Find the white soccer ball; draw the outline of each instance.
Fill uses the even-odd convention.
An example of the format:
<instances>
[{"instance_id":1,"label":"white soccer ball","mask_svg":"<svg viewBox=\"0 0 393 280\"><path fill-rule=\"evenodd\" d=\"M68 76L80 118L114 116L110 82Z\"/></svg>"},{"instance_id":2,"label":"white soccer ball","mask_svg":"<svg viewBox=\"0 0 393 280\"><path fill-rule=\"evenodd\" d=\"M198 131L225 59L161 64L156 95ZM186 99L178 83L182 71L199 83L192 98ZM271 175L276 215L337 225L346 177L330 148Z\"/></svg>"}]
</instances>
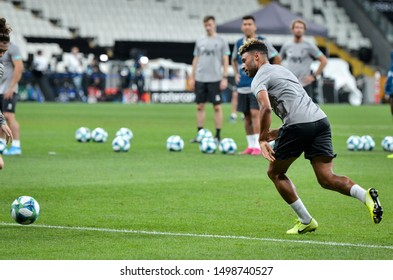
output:
<instances>
[{"instance_id":1,"label":"white soccer ball","mask_svg":"<svg viewBox=\"0 0 393 280\"><path fill-rule=\"evenodd\" d=\"M381 145L384 150L389 152L393 152L393 136L387 136L382 140Z\"/></svg>"},{"instance_id":2,"label":"white soccer ball","mask_svg":"<svg viewBox=\"0 0 393 280\"><path fill-rule=\"evenodd\" d=\"M200 129L198 132L196 140L201 143L202 139L207 138L213 138L213 135L211 131L207 129Z\"/></svg>"},{"instance_id":3,"label":"white soccer ball","mask_svg":"<svg viewBox=\"0 0 393 280\"><path fill-rule=\"evenodd\" d=\"M113 151L118 152L128 152L131 146L130 141L126 138L121 136L116 136L112 142L112 147Z\"/></svg>"},{"instance_id":4,"label":"white soccer ball","mask_svg":"<svg viewBox=\"0 0 393 280\"><path fill-rule=\"evenodd\" d=\"M219 151L220 151L224 154L228 154L232 155L236 153L237 149L237 146L235 141L231 138L225 138L221 140L219 146Z\"/></svg>"},{"instance_id":5,"label":"white soccer ball","mask_svg":"<svg viewBox=\"0 0 393 280\"><path fill-rule=\"evenodd\" d=\"M375 142L372 137L368 135L365 135L360 137L361 145L361 149L366 151L370 151L374 149L375 147Z\"/></svg>"},{"instance_id":6,"label":"white soccer ball","mask_svg":"<svg viewBox=\"0 0 393 280\"><path fill-rule=\"evenodd\" d=\"M81 127L77 129L75 133L75 139L79 142L89 142L91 138L91 132L89 128L85 127Z\"/></svg>"},{"instance_id":7,"label":"white soccer ball","mask_svg":"<svg viewBox=\"0 0 393 280\"><path fill-rule=\"evenodd\" d=\"M167 139L166 146L167 150L172 151L182 151L184 147L184 142L180 136L176 135L172 135Z\"/></svg>"},{"instance_id":8,"label":"white soccer ball","mask_svg":"<svg viewBox=\"0 0 393 280\"><path fill-rule=\"evenodd\" d=\"M200 143L199 146L199 148L202 153L213 154L217 150L217 146L216 142L213 138L209 137L210 138L203 138Z\"/></svg>"},{"instance_id":9,"label":"white soccer ball","mask_svg":"<svg viewBox=\"0 0 393 280\"><path fill-rule=\"evenodd\" d=\"M91 137L94 142L106 142L108 137L108 133L102 128L98 127L93 130L91 134Z\"/></svg>"},{"instance_id":10,"label":"white soccer ball","mask_svg":"<svg viewBox=\"0 0 393 280\"><path fill-rule=\"evenodd\" d=\"M275 144L275 140L273 140L269 142L268 143L272 149L274 148Z\"/></svg>"},{"instance_id":11,"label":"white soccer ball","mask_svg":"<svg viewBox=\"0 0 393 280\"><path fill-rule=\"evenodd\" d=\"M11 206L11 217L18 223L23 225L27 225L32 223L36 221L38 219L40 212L40 207L37 201L33 198L29 196L21 196L14 200Z\"/></svg>"},{"instance_id":12,"label":"white soccer ball","mask_svg":"<svg viewBox=\"0 0 393 280\"><path fill-rule=\"evenodd\" d=\"M350 151L357 151L361 149L362 145L361 140L359 136L351 136L347 139L346 143L347 145L347 149Z\"/></svg>"},{"instance_id":13,"label":"white soccer ball","mask_svg":"<svg viewBox=\"0 0 393 280\"><path fill-rule=\"evenodd\" d=\"M0 154L2 154L7 147L7 144L5 139L0 138Z\"/></svg>"},{"instance_id":14,"label":"white soccer ball","mask_svg":"<svg viewBox=\"0 0 393 280\"><path fill-rule=\"evenodd\" d=\"M123 127L121 128L116 132L116 136L122 136L126 138L130 141L132 140L133 136L133 132L128 128Z\"/></svg>"}]
</instances>

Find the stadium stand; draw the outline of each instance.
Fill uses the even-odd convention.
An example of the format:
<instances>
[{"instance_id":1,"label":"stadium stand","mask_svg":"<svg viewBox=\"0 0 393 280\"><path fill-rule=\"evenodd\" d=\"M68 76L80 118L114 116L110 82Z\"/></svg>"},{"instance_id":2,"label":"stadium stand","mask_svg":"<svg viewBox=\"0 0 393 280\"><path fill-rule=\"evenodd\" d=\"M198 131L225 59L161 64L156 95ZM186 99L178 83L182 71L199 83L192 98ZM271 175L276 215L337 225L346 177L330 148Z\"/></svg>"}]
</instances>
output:
<instances>
[{"instance_id":1,"label":"stadium stand","mask_svg":"<svg viewBox=\"0 0 393 280\"><path fill-rule=\"evenodd\" d=\"M99 49L99 53L115 54L114 57L121 59L130 59L130 48L137 48L142 49L148 46L149 58L158 58L164 49L167 58L175 55L179 62L191 63L194 40L204 35L202 18L209 13L215 16L218 24L224 23L262 8L261 3L267 4L271 1L251 0L92 0L87 1L75 0L0 0L0 16L5 16L13 28L13 40L20 46L25 60L41 48L48 59L49 57L54 70L65 71L61 61L76 41L84 53ZM370 54L374 47L360 22L349 16L348 10L341 0L278 0L279 3L305 18L328 28L328 36L327 40L311 37L306 38L328 49L328 55L336 55L350 62L356 74L364 74L364 65L355 58L362 54ZM289 39L291 35L281 35L263 34L268 36L270 41L279 48L283 42ZM240 34L224 34L229 43L233 43L238 38ZM175 46L177 50L169 50ZM85 49L79 43L85 44Z\"/></svg>"},{"instance_id":2,"label":"stadium stand","mask_svg":"<svg viewBox=\"0 0 393 280\"><path fill-rule=\"evenodd\" d=\"M16 1L0 1L0 10L2 14L6 14L15 30L25 37L71 38L75 36L90 38L99 46L113 46L116 40L123 41L193 42L204 33L202 26L200 22L205 14L214 14L219 24L256 10L260 8L258 1L240 0L188 0L116 0L111 2L106 0L92 0L88 1L70 0L20 0ZM307 19L328 27L330 37L341 47L351 50L358 50L362 47L371 47L370 41L362 35L356 23L352 23L343 8L337 6L336 2L331 0L281 0L280 3ZM229 42L236 39L238 35L225 35ZM274 41L279 42L286 39L275 36Z\"/></svg>"}]
</instances>

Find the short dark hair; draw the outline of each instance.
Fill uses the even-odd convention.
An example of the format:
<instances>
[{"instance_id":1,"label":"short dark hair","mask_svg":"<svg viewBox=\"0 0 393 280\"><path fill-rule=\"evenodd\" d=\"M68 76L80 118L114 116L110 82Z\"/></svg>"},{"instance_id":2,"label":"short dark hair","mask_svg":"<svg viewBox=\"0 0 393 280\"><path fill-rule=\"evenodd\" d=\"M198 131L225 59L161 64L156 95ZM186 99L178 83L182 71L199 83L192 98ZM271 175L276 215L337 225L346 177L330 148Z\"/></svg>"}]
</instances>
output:
<instances>
[{"instance_id":1,"label":"short dark hair","mask_svg":"<svg viewBox=\"0 0 393 280\"><path fill-rule=\"evenodd\" d=\"M205 23L210 20L211 20L215 21L215 17L211 15L208 15L204 17L203 22Z\"/></svg>"},{"instance_id":2,"label":"short dark hair","mask_svg":"<svg viewBox=\"0 0 393 280\"><path fill-rule=\"evenodd\" d=\"M6 19L4 18L0 18L0 41L5 42L10 42L10 38L9 34L11 31L12 30L6 22Z\"/></svg>"},{"instance_id":3,"label":"short dark hair","mask_svg":"<svg viewBox=\"0 0 393 280\"><path fill-rule=\"evenodd\" d=\"M251 39L244 43L239 49L239 55L241 55L247 52L257 51L262 53L268 56L268 50L266 46L263 41L254 39Z\"/></svg>"},{"instance_id":4,"label":"short dark hair","mask_svg":"<svg viewBox=\"0 0 393 280\"><path fill-rule=\"evenodd\" d=\"M244 16L243 15L242 20L253 20L251 21L255 22L255 20L254 16L250 15L245 15L247 16Z\"/></svg>"}]
</instances>

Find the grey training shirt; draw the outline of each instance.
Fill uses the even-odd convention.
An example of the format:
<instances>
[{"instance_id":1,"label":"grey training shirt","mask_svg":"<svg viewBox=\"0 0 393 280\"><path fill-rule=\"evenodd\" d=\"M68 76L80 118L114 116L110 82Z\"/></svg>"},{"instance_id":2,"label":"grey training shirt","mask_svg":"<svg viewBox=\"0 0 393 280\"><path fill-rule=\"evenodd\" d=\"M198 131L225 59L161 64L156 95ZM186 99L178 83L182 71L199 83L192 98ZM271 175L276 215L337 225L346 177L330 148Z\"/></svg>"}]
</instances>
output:
<instances>
[{"instance_id":1,"label":"grey training shirt","mask_svg":"<svg viewBox=\"0 0 393 280\"><path fill-rule=\"evenodd\" d=\"M251 89L255 96L261 91L267 91L272 108L275 113L282 121L284 125L290 125L294 124L314 122L327 117L325 113L312 100L307 94L292 72L280 65L263 64L259 69L252 82Z\"/></svg>"},{"instance_id":2,"label":"grey training shirt","mask_svg":"<svg viewBox=\"0 0 393 280\"><path fill-rule=\"evenodd\" d=\"M0 59L0 64L1 62L4 66L4 72L3 76L0 81L0 94L4 94L9 88L13 77L13 73L14 69L13 61L18 60L22 60L22 56L18 46L11 42L9 47L8 49ZM18 85L15 86L14 92L18 93Z\"/></svg>"},{"instance_id":3,"label":"grey training shirt","mask_svg":"<svg viewBox=\"0 0 393 280\"><path fill-rule=\"evenodd\" d=\"M284 43L280 50L280 54L283 60L283 64L298 78L303 87L307 85L303 79L311 73L311 65L313 61L323 55L316 45L309 42L304 41L297 43L290 41Z\"/></svg>"},{"instance_id":4,"label":"grey training shirt","mask_svg":"<svg viewBox=\"0 0 393 280\"><path fill-rule=\"evenodd\" d=\"M203 37L197 40L194 50L194 56L198 57L198 62L196 66L195 80L199 82L216 82L221 81L223 77L221 68L223 64L223 57L230 54L229 46L227 42L220 36L217 35L212 37Z\"/></svg>"}]
</instances>

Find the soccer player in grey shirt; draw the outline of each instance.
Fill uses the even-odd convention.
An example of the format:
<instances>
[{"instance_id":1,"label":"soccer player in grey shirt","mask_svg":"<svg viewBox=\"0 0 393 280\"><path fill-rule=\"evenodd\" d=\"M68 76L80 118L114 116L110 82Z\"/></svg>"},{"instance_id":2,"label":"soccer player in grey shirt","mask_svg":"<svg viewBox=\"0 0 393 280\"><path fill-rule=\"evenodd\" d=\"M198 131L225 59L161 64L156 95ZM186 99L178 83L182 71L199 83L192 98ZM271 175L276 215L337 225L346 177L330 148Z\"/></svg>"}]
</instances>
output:
<instances>
[{"instance_id":1,"label":"soccer player in grey shirt","mask_svg":"<svg viewBox=\"0 0 393 280\"><path fill-rule=\"evenodd\" d=\"M337 175L333 172L333 158L337 155L333 153L330 124L325 113L310 99L296 77L288 70L282 66L269 64L267 48L263 42L258 40L252 40L247 42L240 48L239 53L242 57L242 66L247 75L254 78L251 87L252 91L256 96L260 106L260 134L259 138L262 154L269 162L267 174L284 200L289 204L298 217L298 221L294 227L288 230L286 234L300 234L315 231L319 225L315 219L310 215L302 201L297 194L295 186L286 174L292 163L304 152L304 157L310 161L319 184L324 188L336 191L342 194L355 197L366 205L371 215L372 221L377 224L381 221L383 212L376 189L370 188L366 191L348 177ZM272 110L282 120L283 124L280 129L270 129ZM275 140L274 149L267 143L271 140Z\"/></svg>"},{"instance_id":2,"label":"soccer player in grey shirt","mask_svg":"<svg viewBox=\"0 0 393 280\"><path fill-rule=\"evenodd\" d=\"M205 103L209 101L213 104L216 133L215 136L216 140L220 141L220 132L222 127L223 115L221 104L222 102L221 91L227 88L228 84L228 74L229 56L230 52L228 43L216 33L216 25L214 16L206 16L203 21L207 36L201 38L195 43L194 56L192 63L192 71L190 79L190 85L195 90L197 109L196 115L198 131L203 128L205 120ZM196 138L190 141L196 143Z\"/></svg>"},{"instance_id":3,"label":"soccer player in grey shirt","mask_svg":"<svg viewBox=\"0 0 393 280\"><path fill-rule=\"evenodd\" d=\"M14 136L14 139L11 147L3 152L4 155L21 155L22 152L20 142L20 130L19 123L15 116L16 102L17 104L18 83L21 78L23 71L23 63L21 54L19 48L15 44L11 42L8 49L0 59L0 61L4 66L4 73L2 78L0 81L0 101L1 109L11 129Z\"/></svg>"},{"instance_id":4,"label":"soccer player in grey shirt","mask_svg":"<svg viewBox=\"0 0 393 280\"><path fill-rule=\"evenodd\" d=\"M273 61L274 64L279 64L281 61L281 57L279 56L277 51L272 44L267 41L263 36L256 34L256 28L254 16L247 15L242 18L242 24L241 28L244 34L244 36L235 42L232 54L232 63L235 75L235 80L237 88L237 111L244 113L244 124L247 142L247 148L239 154L261 155L258 139L259 135L259 125L258 121L259 117L259 108L257 100L251 91L251 86L252 78L248 77L241 68L241 58L238 51L242 44L250 39L257 39L263 41L268 48L269 56L269 60ZM233 94L233 103L236 99L236 94Z\"/></svg>"},{"instance_id":5,"label":"soccer player in grey shirt","mask_svg":"<svg viewBox=\"0 0 393 280\"><path fill-rule=\"evenodd\" d=\"M284 43L280 50L280 54L283 60L283 65L285 66L297 77L309 96L311 97L315 103L319 103L319 98L317 94L313 89L312 84L322 73L323 70L327 63L327 59L315 44L308 42L303 39L303 36L306 30L306 23L300 19L292 21L291 29L293 34L293 40ZM319 60L320 62L319 66L315 73L311 73L310 67L313 60Z\"/></svg>"},{"instance_id":6,"label":"soccer player in grey shirt","mask_svg":"<svg viewBox=\"0 0 393 280\"><path fill-rule=\"evenodd\" d=\"M10 27L6 24L6 20L4 18L0 18L0 58L5 54L9 47L10 43L10 39L9 34L11 31ZM11 142L12 142L13 136L11 130L8 126L6 122L5 116L2 113L1 108L0 111L0 138L4 138L5 136L5 140L7 144ZM1 62L0 65L0 80L1 80L4 73L4 66ZM4 168L4 162L0 152L0 170Z\"/></svg>"}]
</instances>

